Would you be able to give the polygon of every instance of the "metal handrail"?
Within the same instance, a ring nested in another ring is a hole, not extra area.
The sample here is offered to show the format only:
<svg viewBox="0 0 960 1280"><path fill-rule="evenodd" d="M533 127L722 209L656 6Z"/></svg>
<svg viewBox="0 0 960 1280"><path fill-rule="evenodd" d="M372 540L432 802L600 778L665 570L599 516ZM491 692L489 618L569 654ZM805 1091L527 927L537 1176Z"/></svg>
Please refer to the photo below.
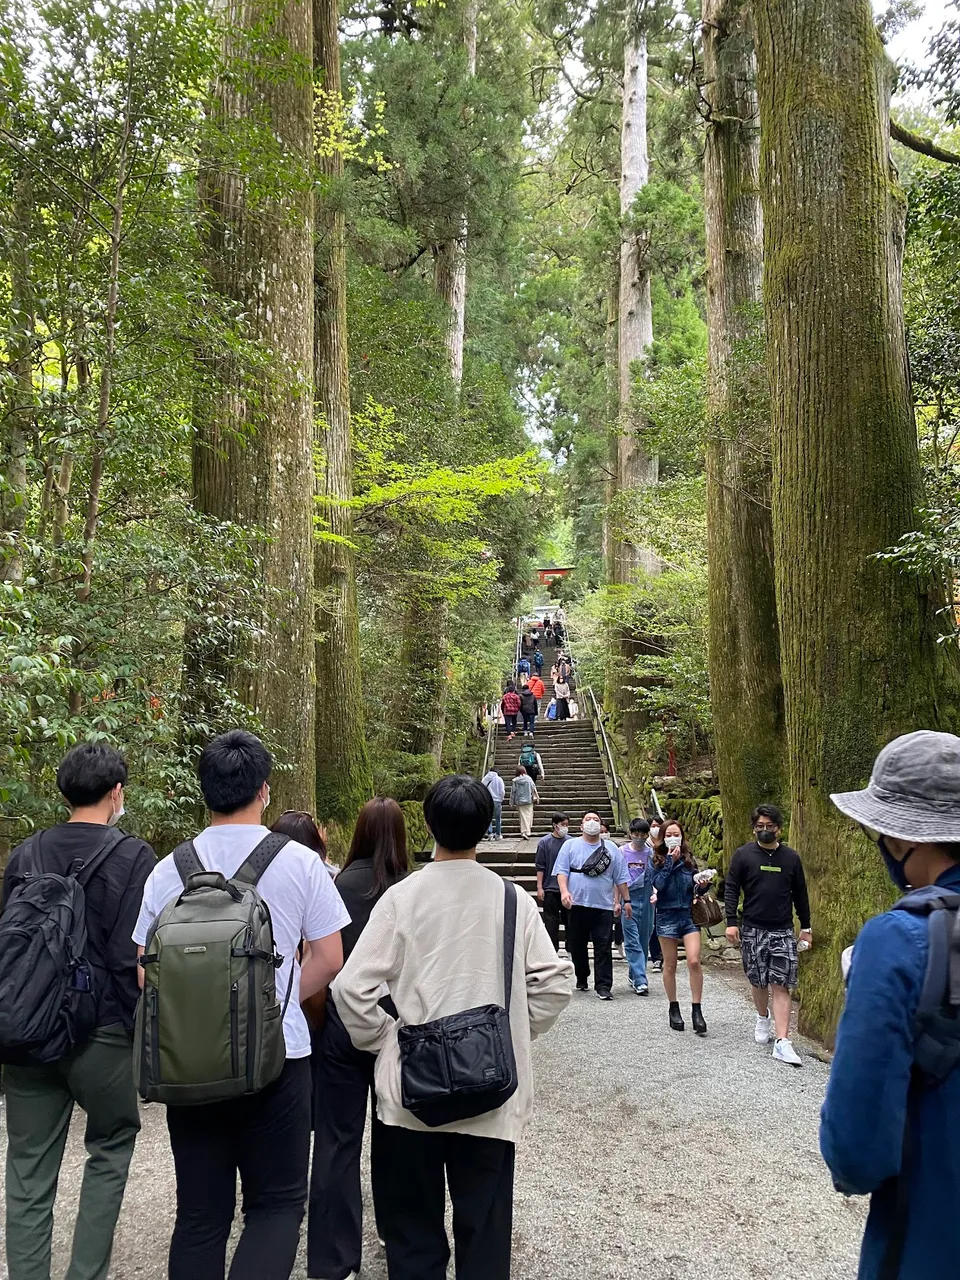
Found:
<svg viewBox="0 0 960 1280"><path fill-rule="evenodd" d="M622 828L626 827L622 789L611 744L605 728L599 706L592 687L588 687L585 691L590 700L591 709L591 718L595 731L601 740L609 771L609 777L614 811L618 826Z"/></svg>

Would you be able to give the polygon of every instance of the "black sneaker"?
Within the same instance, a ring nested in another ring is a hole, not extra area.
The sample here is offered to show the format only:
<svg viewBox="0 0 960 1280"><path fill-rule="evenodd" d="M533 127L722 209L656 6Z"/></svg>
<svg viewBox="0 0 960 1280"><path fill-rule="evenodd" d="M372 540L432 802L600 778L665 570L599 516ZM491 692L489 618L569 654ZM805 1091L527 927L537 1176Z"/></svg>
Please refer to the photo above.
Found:
<svg viewBox="0 0 960 1280"><path fill-rule="evenodd" d="M587 983L576 983L576 990L581 992L585 992L589 990Z"/></svg>
<svg viewBox="0 0 960 1280"><path fill-rule="evenodd" d="M663 969L663 960L653 961L651 966L653 971L657 972L662 973Z"/></svg>
<svg viewBox="0 0 960 1280"><path fill-rule="evenodd" d="M613 999L611 992L606 990L598 990L596 994L598 998L602 1000L609 1001Z"/></svg>

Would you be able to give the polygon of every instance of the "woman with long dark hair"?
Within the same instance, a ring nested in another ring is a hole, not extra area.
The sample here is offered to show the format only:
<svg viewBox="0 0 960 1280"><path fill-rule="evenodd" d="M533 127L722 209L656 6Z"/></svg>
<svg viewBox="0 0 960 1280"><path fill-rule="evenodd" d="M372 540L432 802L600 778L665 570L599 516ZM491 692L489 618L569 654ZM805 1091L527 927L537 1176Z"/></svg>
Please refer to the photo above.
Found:
<svg viewBox="0 0 960 1280"><path fill-rule="evenodd" d="M314 1092L314 1145L309 1202L307 1276L333 1280L358 1274L361 1264L362 1240L361 1152L368 1097L372 1092L376 1055L355 1050L332 1001L328 996L323 1029L314 1035L313 1066ZM378 900L408 872L406 827L401 807L391 798L375 797L360 809L347 860L335 883L351 916L351 924L342 930L344 960L350 955ZM379 1156L380 1126L374 1113L372 1132L371 1161L374 1179Z"/></svg>
<svg viewBox="0 0 960 1280"><path fill-rule="evenodd" d="M289 810L284 812L270 828L272 832L285 834L292 839L317 853L331 877L335 879L339 871L338 867L330 861L326 839L326 828L320 826L312 815L306 812Z"/></svg>
<svg viewBox="0 0 960 1280"><path fill-rule="evenodd" d="M684 1023L677 998L677 970L679 942L683 939L691 993L693 1030L699 1035L706 1034L707 1028L701 1009L703 979L700 929L693 923L691 911L696 891L695 881L696 864L680 824L671 820L662 823L659 840L653 853L654 887L657 893L656 927L663 954L663 983L669 1002L669 1024L672 1030L684 1031Z"/></svg>

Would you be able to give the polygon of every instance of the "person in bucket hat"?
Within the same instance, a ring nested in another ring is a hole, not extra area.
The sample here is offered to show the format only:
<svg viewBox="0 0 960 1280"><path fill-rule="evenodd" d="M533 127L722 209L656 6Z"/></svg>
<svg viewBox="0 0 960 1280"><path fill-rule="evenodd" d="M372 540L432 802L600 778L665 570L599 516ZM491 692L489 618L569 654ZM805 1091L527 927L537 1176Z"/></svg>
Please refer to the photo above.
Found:
<svg viewBox="0 0 960 1280"><path fill-rule="evenodd" d="M935 1085L917 1072L917 1016L927 970L929 901L960 892L960 738L948 733L919 731L896 738L879 753L866 789L831 795L836 808L856 822L876 845L894 884L906 896L897 907L866 922L856 940L831 1074L821 1120L820 1147L838 1190L850 1195L871 1195L871 1206L861 1252L858 1280L931 1280L960 1273L960 1066Z"/></svg>

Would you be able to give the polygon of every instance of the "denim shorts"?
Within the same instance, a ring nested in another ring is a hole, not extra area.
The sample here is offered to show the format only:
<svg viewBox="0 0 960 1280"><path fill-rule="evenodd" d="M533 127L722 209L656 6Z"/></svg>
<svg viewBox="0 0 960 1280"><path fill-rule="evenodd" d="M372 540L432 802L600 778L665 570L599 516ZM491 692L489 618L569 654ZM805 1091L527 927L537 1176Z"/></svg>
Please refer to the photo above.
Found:
<svg viewBox="0 0 960 1280"><path fill-rule="evenodd" d="M656 908L656 932L659 937L664 938L681 939L689 933L699 933L699 928L693 923L689 906L674 908Z"/></svg>

